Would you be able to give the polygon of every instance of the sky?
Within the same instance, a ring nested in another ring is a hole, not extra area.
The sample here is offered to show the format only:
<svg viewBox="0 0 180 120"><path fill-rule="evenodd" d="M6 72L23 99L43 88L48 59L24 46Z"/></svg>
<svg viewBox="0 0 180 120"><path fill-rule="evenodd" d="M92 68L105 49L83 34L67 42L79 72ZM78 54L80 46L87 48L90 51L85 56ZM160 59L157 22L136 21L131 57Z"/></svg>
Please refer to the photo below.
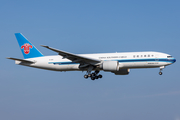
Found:
<svg viewBox="0 0 180 120"><path fill-rule="evenodd" d="M1 0L0 9L0 48L1 54L0 61L0 119L5 120L73 120L111 120L133 120L180 120L180 78L179 74L180 28L180 1L178 0L124 0L45 0ZM89 79L87 80L83 78L85 72L56 72L27 67L14 64L14 61L5 58L8 57L23 58L14 34L19 32L23 33L44 55L56 55L58 54L39 45L47 45L65 51L77 54L97 53L124 52L155 51L167 53L175 57L177 61L172 65L166 67L163 71L163 75L159 76L159 68L145 69L131 69L130 74L125 76L121 76L115 75L109 72L101 72L104 78L93 81Z"/></svg>

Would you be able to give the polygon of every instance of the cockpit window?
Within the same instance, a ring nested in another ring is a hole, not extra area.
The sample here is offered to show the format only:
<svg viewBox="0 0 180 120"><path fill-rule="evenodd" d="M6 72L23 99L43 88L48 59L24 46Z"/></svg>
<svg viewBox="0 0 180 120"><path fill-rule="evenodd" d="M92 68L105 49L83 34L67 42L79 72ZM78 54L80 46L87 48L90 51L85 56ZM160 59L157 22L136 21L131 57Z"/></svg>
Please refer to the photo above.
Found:
<svg viewBox="0 0 180 120"><path fill-rule="evenodd" d="M167 56L167 58L172 58L172 56Z"/></svg>

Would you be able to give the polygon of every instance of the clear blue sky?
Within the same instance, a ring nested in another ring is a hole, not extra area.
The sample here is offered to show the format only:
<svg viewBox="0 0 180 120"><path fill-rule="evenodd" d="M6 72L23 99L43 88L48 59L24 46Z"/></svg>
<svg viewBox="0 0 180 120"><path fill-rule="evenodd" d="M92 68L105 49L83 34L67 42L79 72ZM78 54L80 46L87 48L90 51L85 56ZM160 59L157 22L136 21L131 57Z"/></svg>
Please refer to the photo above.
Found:
<svg viewBox="0 0 180 120"><path fill-rule="evenodd" d="M3 120L79 120L132 120L180 120L180 78L179 74L180 46L180 0L151 0L147 1L141 0L130 0L126 1L116 0L88 0L53 0L49 1L45 0L1 0L0 9L0 48L1 54L0 61L0 119ZM104 79L92 81L83 79L84 72L55 72L15 65L14 62L4 58L9 57L23 58L14 35L17 32L21 32L45 55L57 54L38 45L48 45L58 49L78 54L81 53L104 53L111 52L154 51L162 52L170 54L177 59L176 63L165 68L162 77L158 75L159 69L140 69L132 70L128 76L116 76L111 73L101 72Z"/></svg>

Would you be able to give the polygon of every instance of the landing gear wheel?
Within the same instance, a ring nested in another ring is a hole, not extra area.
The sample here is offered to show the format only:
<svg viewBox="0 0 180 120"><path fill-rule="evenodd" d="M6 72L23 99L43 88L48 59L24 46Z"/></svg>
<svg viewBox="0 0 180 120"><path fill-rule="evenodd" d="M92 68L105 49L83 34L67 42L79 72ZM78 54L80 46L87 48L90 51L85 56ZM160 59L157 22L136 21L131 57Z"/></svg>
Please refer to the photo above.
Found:
<svg viewBox="0 0 180 120"><path fill-rule="evenodd" d="M159 75L162 75L162 72L159 72Z"/></svg>
<svg viewBox="0 0 180 120"><path fill-rule="evenodd" d="M102 78L102 75L100 74L97 76L100 78Z"/></svg>
<svg viewBox="0 0 180 120"><path fill-rule="evenodd" d="M91 77L91 80L95 80L95 77Z"/></svg>
<svg viewBox="0 0 180 120"><path fill-rule="evenodd" d="M95 76L95 73L90 74L93 76Z"/></svg>
<svg viewBox="0 0 180 120"><path fill-rule="evenodd" d="M91 77L92 75L93 74L88 74L88 77Z"/></svg>
<svg viewBox="0 0 180 120"><path fill-rule="evenodd" d="M95 75L95 79L98 79L100 77L96 76Z"/></svg>
<svg viewBox="0 0 180 120"><path fill-rule="evenodd" d="M85 76L83 77L87 79L88 77L88 75L83 75Z"/></svg>

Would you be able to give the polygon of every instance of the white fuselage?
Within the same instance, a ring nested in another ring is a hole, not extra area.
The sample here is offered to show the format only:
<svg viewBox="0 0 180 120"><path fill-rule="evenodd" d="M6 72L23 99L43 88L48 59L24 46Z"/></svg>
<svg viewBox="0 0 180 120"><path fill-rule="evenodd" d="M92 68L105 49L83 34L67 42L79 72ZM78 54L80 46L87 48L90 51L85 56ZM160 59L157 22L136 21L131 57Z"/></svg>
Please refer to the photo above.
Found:
<svg viewBox="0 0 180 120"><path fill-rule="evenodd" d="M157 52L126 52L122 53L112 53L94 54L77 54L84 57L86 57L96 59L103 61L118 61L119 63L119 69L123 69L142 68L152 68L170 65L176 61L175 58L174 58L168 54ZM67 59L63 59L63 57L58 55L54 55L56 56L46 56L33 58L25 59L28 60L34 61L34 63L21 63L20 61L16 61L16 64L18 64L32 67L50 70L59 71L78 71L82 70L79 67L79 65L81 64L73 62Z"/></svg>

